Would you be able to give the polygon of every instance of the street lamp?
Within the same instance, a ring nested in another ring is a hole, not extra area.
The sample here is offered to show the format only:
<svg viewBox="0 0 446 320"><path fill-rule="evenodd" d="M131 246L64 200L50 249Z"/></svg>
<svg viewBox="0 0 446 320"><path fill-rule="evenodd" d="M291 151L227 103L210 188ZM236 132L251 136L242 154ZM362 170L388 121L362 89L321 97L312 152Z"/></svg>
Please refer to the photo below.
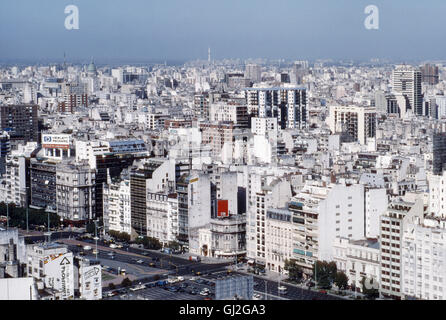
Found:
<svg viewBox="0 0 446 320"><path fill-rule="evenodd" d="M94 241L95 239L95 243L96 251L95 249L96 260L98 260L98 251L97 242L99 238L97 236L97 221L99 220L94 220L95 228L95 236Z"/></svg>

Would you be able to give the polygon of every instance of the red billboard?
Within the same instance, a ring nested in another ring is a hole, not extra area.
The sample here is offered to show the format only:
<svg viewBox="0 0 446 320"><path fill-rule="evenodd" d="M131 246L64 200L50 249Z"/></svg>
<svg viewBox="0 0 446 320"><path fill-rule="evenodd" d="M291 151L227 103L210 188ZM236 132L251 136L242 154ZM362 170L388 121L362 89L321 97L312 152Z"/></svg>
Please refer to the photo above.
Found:
<svg viewBox="0 0 446 320"><path fill-rule="evenodd" d="M228 204L228 200L218 200L217 203L217 217L229 217Z"/></svg>

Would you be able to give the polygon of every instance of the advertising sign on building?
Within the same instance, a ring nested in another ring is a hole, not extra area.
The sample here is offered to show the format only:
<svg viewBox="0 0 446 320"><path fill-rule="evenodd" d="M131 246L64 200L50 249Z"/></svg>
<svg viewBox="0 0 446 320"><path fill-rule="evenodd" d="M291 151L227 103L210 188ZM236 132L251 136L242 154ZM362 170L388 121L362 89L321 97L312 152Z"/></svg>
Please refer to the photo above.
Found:
<svg viewBox="0 0 446 320"><path fill-rule="evenodd" d="M43 148L48 148L63 149L67 150L70 148L71 142L71 136L69 135L64 135L58 134L60 135L48 134L43 134L42 137L42 144Z"/></svg>
<svg viewBox="0 0 446 320"><path fill-rule="evenodd" d="M81 298L88 300L98 300L102 298L102 274L100 265L95 265L91 266L82 266L80 269L80 284L81 282L80 290Z"/></svg>
<svg viewBox="0 0 446 320"><path fill-rule="evenodd" d="M228 202L228 200L218 200L217 203L217 217L221 218L225 217L229 217Z"/></svg>
<svg viewBox="0 0 446 320"><path fill-rule="evenodd" d="M45 283L47 287L57 290L61 291L61 295L62 299L70 299L74 298L74 281L73 274L74 270L73 265L73 255L71 252L69 253L54 256L50 256L44 259L44 263Z"/></svg>

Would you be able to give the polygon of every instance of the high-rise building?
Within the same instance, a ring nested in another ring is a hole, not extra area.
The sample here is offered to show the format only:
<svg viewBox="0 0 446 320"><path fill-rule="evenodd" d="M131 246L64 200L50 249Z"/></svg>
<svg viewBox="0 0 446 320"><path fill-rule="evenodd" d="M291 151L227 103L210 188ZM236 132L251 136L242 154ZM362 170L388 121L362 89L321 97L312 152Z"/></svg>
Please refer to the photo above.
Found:
<svg viewBox="0 0 446 320"><path fill-rule="evenodd" d="M247 66L246 64L245 77L245 78L249 79L254 82L260 82L261 80L261 67L255 64L248 64Z"/></svg>
<svg viewBox="0 0 446 320"><path fill-rule="evenodd" d="M332 133L341 132L345 133L351 136L354 140L358 141L362 144L366 144L369 138L374 138L376 134L377 119L376 116L376 108L372 107L350 106L331 106L330 109L329 126Z"/></svg>
<svg viewBox="0 0 446 320"><path fill-rule="evenodd" d="M38 106L29 104L23 104L21 105L0 105L0 131L6 131L9 135L12 143L17 143L21 142L25 144L32 141L37 142L39 141L38 128L38 116L37 112Z"/></svg>
<svg viewBox="0 0 446 320"><path fill-rule="evenodd" d="M403 272L402 283L402 297L406 299L410 298L432 300L446 300L446 223L444 219L439 219L432 216L427 216L413 223L408 224L403 233L402 258Z"/></svg>
<svg viewBox="0 0 446 320"><path fill-rule="evenodd" d="M385 214L382 215L380 219L380 253L381 257L380 268L380 292L384 297L388 297L394 299L401 299L403 296L402 290L403 276L403 267L406 268L403 264L403 235L407 225L415 220L414 219L423 217L423 202L421 198L414 202L408 202L401 200L396 200L390 204Z"/></svg>
<svg viewBox="0 0 446 320"><path fill-rule="evenodd" d="M438 66L433 65L429 64L426 64L421 67L422 78L422 82L432 85L435 85L439 83L439 70Z"/></svg>
<svg viewBox="0 0 446 320"><path fill-rule="evenodd" d="M392 77L392 88L395 93L401 93L405 96L408 101L409 108L411 109L415 115L423 115L422 100L422 89L421 85L422 79L422 74L420 70L411 66L405 65L399 65L393 70Z"/></svg>
<svg viewBox="0 0 446 320"><path fill-rule="evenodd" d="M10 151L10 138L7 132L1 132L0 130L0 176L4 174L5 172L6 157Z"/></svg>
<svg viewBox="0 0 446 320"><path fill-rule="evenodd" d="M446 161L446 133L442 133L438 132L433 134L433 166L432 170L434 175L442 175L445 167Z"/></svg>
<svg viewBox="0 0 446 320"><path fill-rule="evenodd" d="M298 85L304 84L303 83L303 78L306 73L306 71L308 68L308 61L295 61L294 65L293 66L293 73L294 77L292 82Z"/></svg>
<svg viewBox="0 0 446 320"><path fill-rule="evenodd" d="M281 129L289 128L292 129L301 129L307 127L307 94L305 88L295 88L282 87L278 88L254 88L245 90L245 95L248 107L248 112L254 117L277 117Z"/></svg>

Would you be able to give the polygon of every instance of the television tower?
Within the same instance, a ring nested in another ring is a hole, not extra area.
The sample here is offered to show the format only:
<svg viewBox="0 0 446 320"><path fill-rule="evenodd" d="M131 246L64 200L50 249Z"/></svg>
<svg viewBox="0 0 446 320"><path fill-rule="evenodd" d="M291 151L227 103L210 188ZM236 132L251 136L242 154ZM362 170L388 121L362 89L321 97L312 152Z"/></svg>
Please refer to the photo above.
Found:
<svg viewBox="0 0 446 320"><path fill-rule="evenodd" d="M211 49L209 46L208 51L208 61L210 65L211 62Z"/></svg>

